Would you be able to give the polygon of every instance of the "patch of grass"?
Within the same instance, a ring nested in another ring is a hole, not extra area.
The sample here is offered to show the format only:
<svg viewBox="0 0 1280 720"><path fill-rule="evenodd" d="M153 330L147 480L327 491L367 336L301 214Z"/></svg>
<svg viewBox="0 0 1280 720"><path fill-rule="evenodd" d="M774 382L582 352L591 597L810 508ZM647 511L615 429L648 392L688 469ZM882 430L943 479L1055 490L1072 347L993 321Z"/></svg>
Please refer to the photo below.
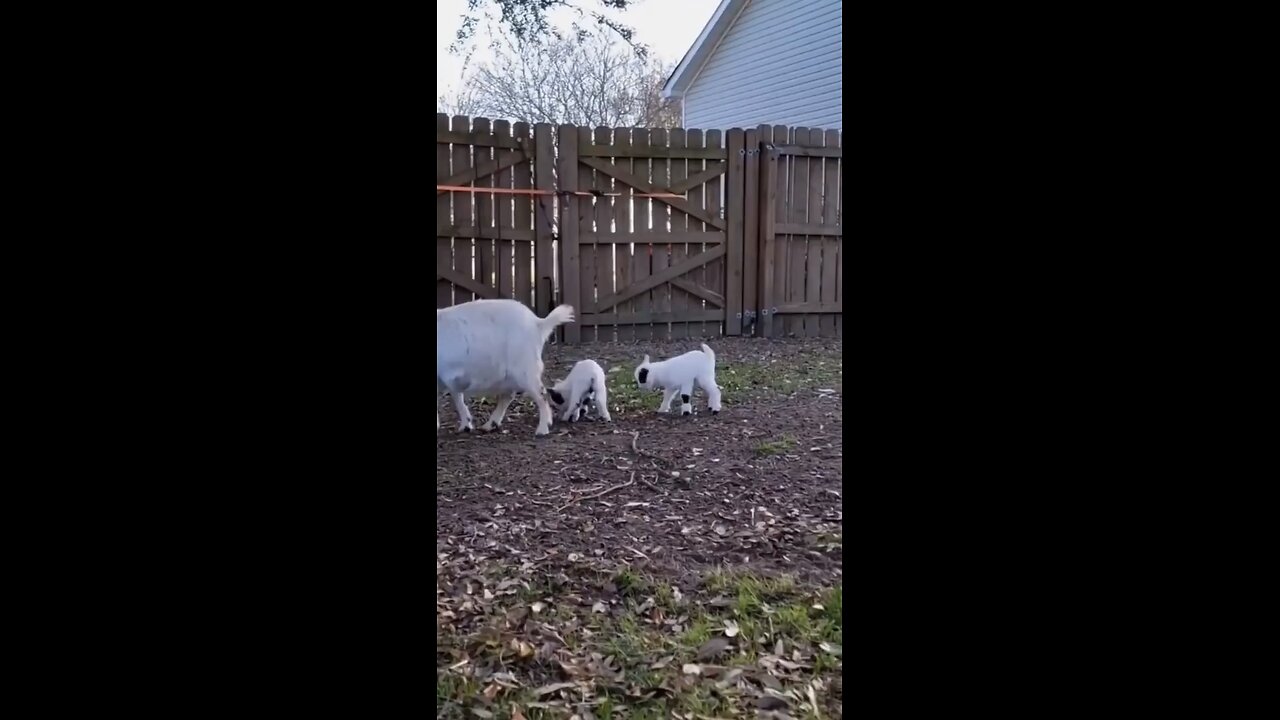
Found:
<svg viewBox="0 0 1280 720"><path fill-rule="evenodd" d="M646 410L656 410L661 400L661 394L640 389L636 383L633 374L634 367L623 366L621 370L615 373L606 372L606 385L608 389L608 401L611 412L623 414L630 413L636 413Z"/></svg>
<svg viewBox="0 0 1280 720"><path fill-rule="evenodd" d="M631 568L627 567L618 572L613 578L613 582L621 594L625 597L636 597L645 591L647 584L643 578Z"/></svg>
<svg viewBox="0 0 1280 720"><path fill-rule="evenodd" d="M656 604L667 609L674 609L675 605L674 592L670 584L663 582L656 582L654 585L654 596Z"/></svg>
<svg viewBox="0 0 1280 720"><path fill-rule="evenodd" d="M604 642L604 648L621 661L640 656L650 650L652 639L632 615L626 615L618 620L611 632L607 636Z"/></svg>
<svg viewBox="0 0 1280 720"><path fill-rule="evenodd" d="M704 578L703 587L711 592L741 595L745 594L760 596L766 599L782 597L794 592L796 588L794 579L789 576L766 576L745 572L718 569L712 571Z"/></svg>
<svg viewBox="0 0 1280 720"><path fill-rule="evenodd" d="M824 613L827 618L835 623L839 624L842 620L842 585L833 588L824 593L822 599L821 603L824 607Z"/></svg>
<svg viewBox="0 0 1280 720"><path fill-rule="evenodd" d="M764 363L739 363L717 367L717 381L721 388L726 402L739 401L754 392L771 391L790 393L800 389L829 388L842 391L842 361L840 355L813 360L795 359Z"/></svg>
<svg viewBox="0 0 1280 720"><path fill-rule="evenodd" d="M713 593L719 593L726 592L734 583L734 574L718 568L708 573L703 582L703 587L707 590Z"/></svg>
<svg viewBox="0 0 1280 720"><path fill-rule="evenodd" d="M797 447L795 439L789 436L785 436L776 440L762 442L756 445L754 449L757 456L762 457L784 454L793 450Z"/></svg>
<svg viewBox="0 0 1280 720"><path fill-rule="evenodd" d="M778 607L774 617L775 626L779 632L795 640L809 640L814 634L813 625L809 616L809 608L799 603L792 603Z"/></svg>
<svg viewBox="0 0 1280 720"><path fill-rule="evenodd" d="M729 703L723 701L703 685L698 685L680 697L682 707L698 715L713 717L719 716L722 711L732 712L733 708Z"/></svg>
<svg viewBox="0 0 1280 720"><path fill-rule="evenodd" d="M440 709L450 702L460 704L475 696L479 688L477 684L470 679L442 669L437 669L437 708ZM461 707L453 707L461 717Z"/></svg>
<svg viewBox="0 0 1280 720"><path fill-rule="evenodd" d="M713 625L709 617L701 616L691 620L690 626L682 633L680 641L683 645L694 647L701 646L718 632L719 624Z"/></svg>
<svg viewBox="0 0 1280 720"><path fill-rule="evenodd" d="M550 607L516 633L538 646L541 624L554 628L567 644L556 657L570 663L588 663L610 658L608 665L622 670L622 676L582 688L595 716L599 719L693 717L751 717L753 694L717 689L715 670L702 677L682 673L686 663L760 669L760 662L782 638L788 655L799 649L806 667L777 675L789 687L802 687L810 677L832 678L842 671L842 658L820 649L820 642L841 643L842 588L802 586L792 577L762 575L739 569L714 571L690 589L688 599L678 603L670 581L624 566L556 582L549 578L533 579L531 587L504 600L500 595L490 614L499 617L534 598L556 597L566 592L584 596L597 592L603 582L612 582L626 596L622 612L593 613L586 604L550 602ZM520 705L525 718L563 717L563 711L527 707L529 701L550 699L533 693L536 687L566 679L538 662L513 658L508 647L487 642L490 623L478 623L447 639L454 646L470 649L472 662L455 671L437 668L437 716L473 720L472 709L483 709L498 720L510 717L513 705ZM489 702L483 694L490 682L477 682L471 675L478 668L493 664L494 659L519 679L522 689L502 690ZM696 652L710 640L725 635L726 623L737 626L732 650L705 661L696 660ZM650 595L663 612L635 612ZM729 599L728 605L707 603L716 596ZM656 670L651 667L660 658L667 662ZM678 632L673 631L672 622L684 623Z"/></svg>

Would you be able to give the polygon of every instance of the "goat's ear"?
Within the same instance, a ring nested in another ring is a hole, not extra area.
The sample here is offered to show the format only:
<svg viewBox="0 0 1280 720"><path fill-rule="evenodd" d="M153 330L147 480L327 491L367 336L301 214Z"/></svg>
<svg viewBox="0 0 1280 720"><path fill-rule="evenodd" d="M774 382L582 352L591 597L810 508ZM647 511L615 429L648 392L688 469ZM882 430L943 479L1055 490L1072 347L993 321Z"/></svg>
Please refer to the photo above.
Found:
<svg viewBox="0 0 1280 720"><path fill-rule="evenodd" d="M650 363L650 356L647 354L645 354L642 361L641 365L646 365Z"/></svg>

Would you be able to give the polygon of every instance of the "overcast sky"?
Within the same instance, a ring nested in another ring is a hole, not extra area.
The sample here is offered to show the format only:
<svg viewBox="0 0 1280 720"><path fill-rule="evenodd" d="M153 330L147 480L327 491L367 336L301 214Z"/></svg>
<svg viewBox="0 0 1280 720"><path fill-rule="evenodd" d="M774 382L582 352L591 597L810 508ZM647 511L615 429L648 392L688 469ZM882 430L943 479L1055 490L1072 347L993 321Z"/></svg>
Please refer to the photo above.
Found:
<svg viewBox="0 0 1280 720"><path fill-rule="evenodd" d="M625 12L610 11L612 15L636 30L635 39L651 48L653 53L664 61L677 62L696 38L719 3L719 0L640 0ZM446 93L457 85L462 73L464 57L449 54L448 48L453 41L466 9L466 0L437 0L437 96ZM472 62L489 59L486 37L480 37ZM571 17L567 12L562 11L553 17L557 26L567 28ZM582 7L590 9L599 9L599 4L593 0L582 0Z"/></svg>

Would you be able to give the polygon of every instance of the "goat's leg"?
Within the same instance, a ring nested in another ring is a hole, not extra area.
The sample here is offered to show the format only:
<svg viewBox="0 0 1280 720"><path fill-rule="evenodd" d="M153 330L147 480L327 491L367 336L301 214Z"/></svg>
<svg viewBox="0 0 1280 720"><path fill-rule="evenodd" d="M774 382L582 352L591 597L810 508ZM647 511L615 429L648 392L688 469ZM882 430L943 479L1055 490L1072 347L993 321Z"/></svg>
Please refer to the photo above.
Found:
<svg viewBox="0 0 1280 720"><path fill-rule="evenodd" d="M503 421L507 410L515 398L515 394L507 394L500 397L497 401L494 409L491 413L487 421L480 429L486 431L491 431L497 429Z"/></svg>
<svg viewBox="0 0 1280 720"><path fill-rule="evenodd" d="M708 397L708 406L713 414L718 414L721 410L721 392L715 381L714 374L707 377L698 379L698 384L702 386Z"/></svg>
<svg viewBox="0 0 1280 720"><path fill-rule="evenodd" d="M553 418L553 414L549 403L542 393L530 393L533 398L539 413L539 422L534 436L544 436L549 434L550 428Z"/></svg>
<svg viewBox="0 0 1280 720"><path fill-rule="evenodd" d="M459 417L458 432L469 432L473 429L472 422L472 417L465 403L464 395L460 392L452 393L453 403Z"/></svg>
<svg viewBox="0 0 1280 720"><path fill-rule="evenodd" d="M603 386L596 391L594 398L594 405L599 416L606 422L612 421L608 410L607 395L607 389Z"/></svg>
<svg viewBox="0 0 1280 720"><path fill-rule="evenodd" d="M681 395L681 414L687 416L692 414L692 404L691 404L693 385L691 381L680 386L679 390Z"/></svg>
<svg viewBox="0 0 1280 720"><path fill-rule="evenodd" d="M575 422L578 418L578 407L581 401L580 393L576 394L571 394L565 398L566 401L560 418L562 422Z"/></svg>
<svg viewBox="0 0 1280 720"><path fill-rule="evenodd" d="M673 399L677 393L678 389L676 388L673 388L664 390L664 396L661 404L658 410L661 413L666 413L670 411L670 407Z"/></svg>

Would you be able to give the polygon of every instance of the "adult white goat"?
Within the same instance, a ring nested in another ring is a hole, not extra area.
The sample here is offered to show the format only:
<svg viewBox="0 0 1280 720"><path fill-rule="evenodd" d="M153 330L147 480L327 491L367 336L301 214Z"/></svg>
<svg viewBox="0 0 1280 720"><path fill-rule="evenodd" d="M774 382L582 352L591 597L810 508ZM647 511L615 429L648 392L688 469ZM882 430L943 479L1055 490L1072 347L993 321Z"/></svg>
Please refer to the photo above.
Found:
<svg viewBox="0 0 1280 720"><path fill-rule="evenodd" d="M574 309L567 305L558 306L545 318L539 318L523 304L513 300L493 300L485 299L437 310L437 390L449 390L460 419L458 431L471 431L472 418L465 404L465 395L499 395L493 412L482 429L492 430L499 426L516 393L523 392L534 400L539 412L539 421L535 435L548 435L552 419L552 411L544 395L542 349L556 327L574 320Z"/></svg>

